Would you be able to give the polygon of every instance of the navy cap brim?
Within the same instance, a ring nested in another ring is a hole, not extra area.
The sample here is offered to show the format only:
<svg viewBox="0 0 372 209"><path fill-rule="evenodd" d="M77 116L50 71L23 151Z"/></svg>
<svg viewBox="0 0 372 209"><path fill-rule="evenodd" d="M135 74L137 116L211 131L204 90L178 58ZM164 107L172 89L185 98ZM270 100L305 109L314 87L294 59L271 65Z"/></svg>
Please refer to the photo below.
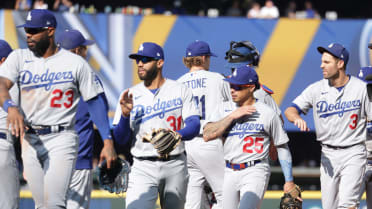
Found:
<svg viewBox="0 0 372 209"><path fill-rule="evenodd" d="M372 49L372 43L369 43L368 46L369 49Z"/></svg>
<svg viewBox="0 0 372 209"><path fill-rule="evenodd" d="M82 45L86 46L94 44L96 42L93 40L85 40L83 44Z"/></svg>
<svg viewBox="0 0 372 209"><path fill-rule="evenodd" d="M224 67L229 69L241 67L240 66L248 65L252 63L251 61L245 61L247 62L232 63L226 63Z"/></svg>
<svg viewBox="0 0 372 209"><path fill-rule="evenodd" d="M335 55L331 52L325 48L323 47L317 47L318 52L322 54L325 52L329 53L330 54L335 57L339 58L339 57Z"/></svg>
<svg viewBox="0 0 372 209"><path fill-rule="evenodd" d="M235 80L231 77L230 77L223 79L229 83L239 85L244 85L246 84Z"/></svg>
<svg viewBox="0 0 372 209"><path fill-rule="evenodd" d="M372 83L372 74L370 74L365 77L365 81L368 83Z"/></svg>
<svg viewBox="0 0 372 209"><path fill-rule="evenodd" d="M219 57L217 55L211 52L210 55L210 56L217 57Z"/></svg>
<svg viewBox="0 0 372 209"><path fill-rule="evenodd" d="M27 23L22 25L16 26L16 28L22 28L20 27L27 28L45 28L43 27L47 28L49 27L43 26L39 26L35 25L37 26L33 25L28 25ZM55 28L53 27L49 26L52 28Z"/></svg>
<svg viewBox="0 0 372 209"><path fill-rule="evenodd" d="M147 56L139 54L135 53L137 54L130 54L129 57L131 59L137 59L143 57L147 57L154 58L156 57L148 56Z"/></svg>

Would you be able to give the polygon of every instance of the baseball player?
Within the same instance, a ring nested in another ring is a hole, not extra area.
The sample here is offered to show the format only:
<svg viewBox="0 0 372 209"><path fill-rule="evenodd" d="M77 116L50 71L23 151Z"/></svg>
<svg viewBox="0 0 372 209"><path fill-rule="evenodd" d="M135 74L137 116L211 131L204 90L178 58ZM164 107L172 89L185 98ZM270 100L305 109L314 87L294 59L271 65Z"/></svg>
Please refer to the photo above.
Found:
<svg viewBox="0 0 372 209"><path fill-rule="evenodd" d="M13 145L14 141L7 129L6 124L7 113L2 109L0 109L0 171L0 185L1 183L0 192L0 208L17 209L19 204L19 172L15 156L15 151ZM0 66L6 59L12 50L8 43L4 40L0 40ZM18 88L13 87L11 91L11 95L14 101L18 101Z"/></svg>
<svg viewBox="0 0 372 209"><path fill-rule="evenodd" d="M371 180L372 174L372 123L371 119L367 119L367 139L365 143L366 143L367 155L367 166L364 179L361 188L360 197L360 199L365 191L366 193L366 198L367 208L372 208L372 178ZM367 90L368 96L370 101L372 101L372 81L370 80L366 80L367 76L371 77L372 75L372 66L367 66L369 67L364 67L360 69L360 73L359 71L358 77L367 83Z"/></svg>
<svg viewBox="0 0 372 209"><path fill-rule="evenodd" d="M226 53L225 59L229 62L226 65L226 67L230 68L232 72L238 67L243 65L247 65L251 67L258 67L260 58L260 54L256 47L249 41L242 41L238 42L232 41L230 44L230 49ZM259 88L254 91L254 97L264 103L271 107L280 117L283 123L284 121L281 114L280 109L271 95L275 93L269 88L266 85L260 84ZM269 155L273 161L277 160L277 152L274 145L272 144L273 140L270 140L270 144Z"/></svg>
<svg viewBox="0 0 372 209"><path fill-rule="evenodd" d="M30 10L27 16L26 23L17 27L24 27L26 33L28 49L22 49L14 50L0 68L0 101L4 110L8 112L7 120L12 130L12 134L23 138L22 149L22 155L25 173L36 207L52 209L59 208L66 208L66 196L72 173L75 164L78 146L78 137L74 128L76 109L81 95L87 103L89 112L94 112L91 116L93 121L97 126L104 139L111 139L107 115L101 110L105 109L104 102L97 95L103 92L101 85L95 78L95 74L83 58L68 51L57 47L54 40L55 29L57 25L56 18L49 10ZM12 101L8 91L17 82L20 89L20 105L25 114L25 118L20 113L16 104ZM116 158L115 154L106 149L103 154L110 164Z"/></svg>
<svg viewBox="0 0 372 209"><path fill-rule="evenodd" d="M177 80L182 83L192 90L194 98L198 104L199 110L202 114L200 121L202 125L205 120L209 118L216 108L223 108L224 103L231 101L230 90L229 84L223 80L224 78L221 74L213 72L209 72L209 68L211 56L217 56L209 50L211 49L205 41L194 41L186 48L186 55L183 59L183 63L190 71ZM190 177L187 189L185 209L200 209L204 193L204 185L208 182L214 192L217 202L217 207L222 208L222 192L224 168L223 149L222 140L217 140L210 142L204 142L201 129L198 136L190 141L186 141L185 145L187 156L187 166Z"/></svg>
<svg viewBox="0 0 372 209"><path fill-rule="evenodd" d="M129 142L134 160L129 179L126 201L126 208L129 209L139 208L144 209L153 209L159 194L161 208L183 209L184 208L188 177L186 162L186 157L184 153L184 143L182 142L166 157L160 157L152 144L143 141L143 137L154 129L163 128L170 129L178 132L182 136L182 140L190 140L199 134L200 124L200 115L190 89L178 82L162 77L162 71L164 60L164 56L163 49L157 44L150 42L145 42L140 45L137 53L128 56L136 61L138 69L138 75L142 82L124 91L120 99L120 106L118 106L114 120L114 135L115 140L122 140L121 144L125 144Z"/></svg>
<svg viewBox="0 0 372 209"><path fill-rule="evenodd" d="M289 121L293 123L302 131L310 131L305 121L300 117L300 113L307 113L310 108L315 107L313 114L317 139L321 144L322 148L320 173L322 200L323 208L331 209L342 208L358 208L360 200L359 194L366 168L366 148L365 144L366 136L366 119L372 116L365 83L357 78L346 74L346 67L349 58L349 54L346 48L340 44L336 43L332 43L326 47L318 47L317 50L322 54L320 67L322 68L324 79L316 82L307 87L293 102L292 106L286 109L285 114Z"/></svg>
<svg viewBox="0 0 372 209"><path fill-rule="evenodd" d="M88 111L88 104L81 97L77 108L75 128L79 136L79 146L78 155L74 172L73 173L67 196L67 209L82 209L89 208L93 183L92 172L93 144L94 146L94 129L92 120L90 119L90 115ZM85 58L87 55L87 46L91 45L95 43L93 40L86 40L82 34L77 30L66 30L61 34L59 39L57 42L59 46ZM108 110L108 104L104 92L97 95L105 104L105 113L107 116ZM108 142L113 140L104 140L104 146L108 146ZM110 151L115 153L115 149ZM112 149L113 147L108 148Z"/></svg>
<svg viewBox="0 0 372 209"><path fill-rule="evenodd" d="M223 137L224 143L224 156L226 167L225 169L223 191L223 208L255 209L260 207L269 181L270 173L270 167L268 161L269 148L271 138L277 148L279 158L285 179L284 192L289 192L295 187L292 174L292 159L287 143L289 140L287 135L282 126L281 118L267 105L254 98L254 91L259 88L258 76L254 69L246 65L242 65L234 70L233 74L224 80L230 82L231 94L233 100L236 105L229 108L225 108L223 115L213 114L214 118L210 121L218 121L207 123L204 127L203 136L205 141L213 140L218 137Z"/></svg>

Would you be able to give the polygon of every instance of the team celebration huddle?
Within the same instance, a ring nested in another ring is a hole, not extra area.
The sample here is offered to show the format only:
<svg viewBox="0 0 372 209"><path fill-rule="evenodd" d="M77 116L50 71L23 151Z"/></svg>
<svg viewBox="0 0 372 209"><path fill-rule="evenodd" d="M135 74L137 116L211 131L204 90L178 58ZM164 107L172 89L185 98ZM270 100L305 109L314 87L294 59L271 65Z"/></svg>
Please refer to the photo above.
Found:
<svg viewBox="0 0 372 209"><path fill-rule="evenodd" d="M234 40L226 47L225 66L231 73L225 77L209 68L215 54L207 42L196 40L190 43L183 51L182 62L189 71L176 80L164 77L163 66L167 59L162 47L153 42L142 42L136 52L128 55L136 64L140 83L123 90L118 101L111 130L108 115L109 107L101 80L86 61L88 46L96 43L92 40L87 40L77 29L69 29L57 38L55 33L58 25L54 14L47 10L34 9L29 12L24 24L16 27L24 28L28 49L12 49L6 41L0 39L0 144L1 168L0 209L19 209L19 172L13 146L16 140L20 140L24 175L32 195L36 209L89 209L93 182L93 169L94 123L104 143L99 158L98 174L101 187L113 193L125 193L125 209L153 209L159 198L161 209L257 209L261 207L269 182L271 170L269 162L279 160L284 179L283 192L279 208L284 209L303 208L302 189L295 184L292 172L292 158L287 134L284 128L284 116L301 131L310 131L308 124L301 116L312 108L317 141L321 144L321 158L320 177L323 209L358 208L362 195L367 190L367 208L372 208L372 187L369 183L372 171L372 105L372 67L362 67L357 78L348 74L349 52L341 43L331 43L327 46L319 46L315 52L321 55L320 66L324 78L310 85L294 98L292 104L282 113L272 96L274 92L262 83L256 70L260 61L260 54L254 45L254 40ZM126 147L133 159L131 163L115 154L118 147ZM205 191L207 187L212 190L213 199Z"/></svg>

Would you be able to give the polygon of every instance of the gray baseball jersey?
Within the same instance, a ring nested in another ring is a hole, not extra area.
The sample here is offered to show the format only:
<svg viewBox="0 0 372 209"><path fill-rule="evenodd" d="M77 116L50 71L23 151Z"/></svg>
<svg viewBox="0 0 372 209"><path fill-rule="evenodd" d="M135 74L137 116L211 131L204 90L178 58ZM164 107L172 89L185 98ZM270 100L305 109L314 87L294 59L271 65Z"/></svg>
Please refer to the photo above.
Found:
<svg viewBox="0 0 372 209"><path fill-rule="evenodd" d="M158 156L157 152L154 148L152 144L143 141L143 137L153 129L164 128L168 128L175 131L184 128L183 120L190 116L196 115L200 115L195 102L193 99L192 92L184 85L168 78L155 94L152 93L146 88L142 82L131 88L129 93L133 95L133 108L130 115L130 126L136 139L132 141L132 146L131 151L132 155L137 157L144 156ZM184 153L184 143L182 142L169 154L174 155ZM121 113L120 106L118 106L115 114L115 118L113 124L117 124L120 119Z"/></svg>
<svg viewBox="0 0 372 209"><path fill-rule="evenodd" d="M130 209L139 208L153 208L156 200L159 194L161 204L163 208L183 209L185 200L188 177L186 161L184 154L184 143L182 142L169 154L176 158L162 161L142 159L138 157L154 157L159 155L152 144L143 141L143 137L153 129L164 128L175 130L180 130L184 126L183 121L190 116L200 115L195 102L192 96L192 92L184 85L172 80L167 79L161 87L154 93L145 87L143 82L131 88L129 93L133 95L133 108L130 114L130 127L133 133L131 152L134 157L134 161L129 178L126 203L126 208ZM117 124L122 113L119 104L113 124Z"/></svg>
<svg viewBox="0 0 372 209"><path fill-rule="evenodd" d="M280 109L271 95L267 92L261 87L255 91L254 92L254 97L260 101L261 102L262 102L270 107L279 115L281 114L281 110Z"/></svg>
<svg viewBox="0 0 372 209"><path fill-rule="evenodd" d="M66 195L71 176L75 163L78 145L78 137L73 127L75 120L75 116L77 105L81 95L87 101L103 91L93 72L86 61L81 57L63 49L59 49L57 53L47 58L41 58L37 57L28 49L17 49L12 52L4 63L0 67L0 76L4 77L19 85L20 91L20 105L25 115L25 119L28 124L32 126L54 126L58 125L66 127L65 131L42 135L30 134L26 134L22 144L22 155L24 166L24 171L37 208L54 208L66 205Z"/></svg>
<svg viewBox="0 0 372 209"><path fill-rule="evenodd" d="M79 97L82 96L85 101L90 99L103 92L102 88L88 64L82 57L71 53L63 49L61 49L54 55L45 59L36 57L29 49L17 49L12 52L4 63L0 66L0 76L5 77L13 82L19 84L21 92L20 103L28 122L33 125L61 125L71 127L74 125L74 119Z"/></svg>
<svg viewBox="0 0 372 209"><path fill-rule="evenodd" d="M14 209L18 208L19 200L19 172L15 156L15 151L13 145L13 139L6 128L7 113L0 107L0 133L3 135L0 138L0 167L1 171L0 176L0 184L2 185L0 188L0 208L7 208ZM10 92L12 100L18 105L18 88L15 84L11 89Z"/></svg>
<svg viewBox="0 0 372 209"><path fill-rule="evenodd" d="M322 202L323 208L343 208L358 207L360 198L360 191L366 167L366 147L364 143L366 139L366 119L370 117L372 113L368 99L366 87L364 82L350 75L350 79L344 87L338 89L329 85L328 80L324 79L314 83L307 87L293 102L306 114L310 108L314 108L313 114L317 139L323 144L321 158L321 179L321 192L328 195L322 196Z"/></svg>
<svg viewBox="0 0 372 209"><path fill-rule="evenodd" d="M217 207L222 208L222 192L224 171L223 147L221 139L208 142L204 142L203 137L199 136L193 139L193 140L185 142L187 157L188 172L190 176L187 191L185 209L200 209L204 190L204 185L208 182L214 192L217 202ZM208 120L216 109L223 109L224 103L231 101L231 97L229 84L223 80L225 78L221 74L204 70L200 70L187 73L178 79L178 81L183 83L192 91L194 98L198 104L199 110L202 113L200 134L202 134L205 120Z"/></svg>
<svg viewBox="0 0 372 209"><path fill-rule="evenodd" d="M228 131L224 146L224 155L226 160L232 163L243 163L254 160L267 159L269 150L270 141L270 137L272 138L275 146L278 146L287 143L289 140L287 135L283 128L282 123L278 115L267 105L258 101L254 105L256 111L252 116L248 116L238 119ZM225 116L231 113L236 107L225 111Z"/></svg>
<svg viewBox="0 0 372 209"><path fill-rule="evenodd" d="M357 78L350 76L350 80L341 91L329 85L328 80L324 79L314 83L307 87L293 102L295 104L306 114L310 108L314 108L313 115L317 138L317 140L324 144L335 146L348 146L366 141L366 122L367 115L372 116L372 111L368 102L366 86L364 82Z"/></svg>

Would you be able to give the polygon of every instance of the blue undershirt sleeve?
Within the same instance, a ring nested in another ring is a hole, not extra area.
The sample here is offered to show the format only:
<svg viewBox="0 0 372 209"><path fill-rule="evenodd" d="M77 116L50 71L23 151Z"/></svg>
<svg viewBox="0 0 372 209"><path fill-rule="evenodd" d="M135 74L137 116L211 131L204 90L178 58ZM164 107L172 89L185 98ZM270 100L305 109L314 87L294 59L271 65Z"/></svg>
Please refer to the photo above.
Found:
<svg viewBox="0 0 372 209"><path fill-rule="evenodd" d="M284 145L277 146L278 156L279 160L286 182L293 181L292 168L292 159L291 154L289 148L287 144L282 144Z"/></svg>
<svg viewBox="0 0 372 209"><path fill-rule="evenodd" d="M298 112L298 114L303 114L304 113L299 106L294 103L292 103L291 106L292 107L296 108Z"/></svg>
<svg viewBox="0 0 372 209"><path fill-rule="evenodd" d="M193 139L195 137L199 134L200 126L200 116L199 115L195 115L187 117L184 122L185 123L185 127L177 132L182 136L182 140L186 141L189 140Z"/></svg>
<svg viewBox="0 0 372 209"><path fill-rule="evenodd" d="M131 131L129 122L130 118L128 117L124 117L122 114L120 120L118 124L114 126L113 131L114 139L116 143L122 146L123 146L129 142L131 138L132 134L132 129Z"/></svg>
<svg viewBox="0 0 372 209"><path fill-rule="evenodd" d="M111 132L110 134L110 129L108 115L108 109L107 100L105 99L105 95L103 92L95 97L85 102L88 104L88 112L89 110L91 120L95 123L101 136L103 140L108 139L112 139Z"/></svg>

